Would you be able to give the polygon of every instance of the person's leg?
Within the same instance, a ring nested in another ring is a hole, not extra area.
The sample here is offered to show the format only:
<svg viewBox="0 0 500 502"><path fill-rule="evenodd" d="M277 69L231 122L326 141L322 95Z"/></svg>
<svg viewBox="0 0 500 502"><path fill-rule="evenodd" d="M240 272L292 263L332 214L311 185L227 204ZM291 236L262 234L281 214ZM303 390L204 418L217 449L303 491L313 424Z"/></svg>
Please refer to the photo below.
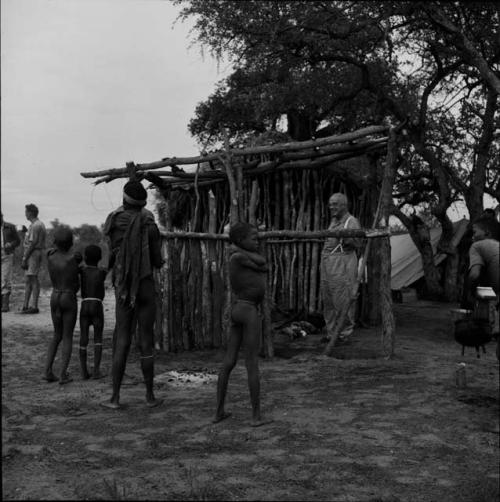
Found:
<svg viewBox="0 0 500 502"><path fill-rule="evenodd" d="M62 343L61 377L59 383L62 384L68 383L72 381L67 372L71 356L74 329L77 318L77 303L76 296L72 293L63 292L61 295L62 317L63 332Z"/></svg>
<svg viewBox="0 0 500 502"><path fill-rule="evenodd" d="M324 257L321 262L320 277L321 294L323 306L323 316L325 320L325 327L327 338L331 338L334 328L337 315L334 302L333 295L334 283L331 276L331 264L334 260L330 257Z"/></svg>
<svg viewBox="0 0 500 502"><path fill-rule="evenodd" d="M354 330L355 324L355 318L356 304L352 300L352 294L354 285L357 278L357 258L355 253L347 255L341 257L345 263L345 271L342 283L343 287L341 293L336 298L338 302L338 309L348 308L347 313L343 324L340 331L340 337L345 340L351 336Z"/></svg>
<svg viewBox="0 0 500 502"><path fill-rule="evenodd" d="M49 343L45 368L45 375L44 377L47 381L52 382L59 380L54 374L52 368L58 346L62 339L63 330L62 327L62 317L59 302L59 294L53 292L51 298L50 304L52 321L54 329L54 333L53 337Z"/></svg>
<svg viewBox="0 0 500 502"><path fill-rule="evenodd" d="M216 414L213 423L217 423L227 418L232 414L225 412L224 408L229 378L230 374L237 362L238 354L242 341L242 331L241 326L233 317L226 351L219 373L217 385L217 403ZM232 317L236 308L234 305L232 311Z"/></svg>
<svg viewBox="0 0 500 502"><path fill-rule="evenodd" d="M32 298L33 308L37 310L38 310L38 305L40 293L40 284L38 274L30 277L32 277Z"/></svg>
<svg viewBox="0 0 500 502"><path fill-rule="evenodd" d="M154 284L151 278L147 278L142 280L139 286L136 311L137 315L138 337L139 347L141 355L140 358L142 371L146 388L146 402L149 407L153 407L161 404L161 401L156 399L153 392L154 370L154 332L153 328L156 315L156 303L154 293ZM132 322L133 326L136 323Z"/></svg>
<svg viewBox="0 0 500 502"><path fill-rule="evenodd" d="M28 267L25 273L29 280L30 285L25 294L25 304L23 308L23 311L28 314L33 314L38 313L38 302L40 291L38 276L40 270L42 258L42 254L40 250L34 250L28 260ZM30 301L29 302L31 296L33 306L29 307Z"/></svg>
<svg viewBox="0 0 500 502"><path fill-rule="evenodd" d="M252 426L258 426L269 422L262 420L260 406L260 380L258 362L258 356L261 342L262 320L256 308L248 304L246 315L246 321L243 325L243 342L245 349L245 361L247 372L249 389L252 408Z"/></svg>
<svg viewBox="0 0 500 502"><path fill-rule="evenodd" d="M9 306L9 302L11 291L11 287L13 264L13 255L5 255L2 251L1 280L1 289L2 301L1 306L2 312L9 312L10 308Z"/></svg>
<svg viewBox="0 0 500 502"><path fill-rule="evenodd" d="M124 306L117 298L115 309L115 344L113 352L112 371L112 395L110 400L100 403L104 406L116 409L120 408L120 389L126 365L127 358L131 342L131 323L134 312L132 308Z"/></svg>
<svg viewBox="0 0 500 502"><path fill-rule="evenodd" d="M85 309L87 308L83 305L84 301L82 303L80 314L80 334L79 357L80 361L81 375L82 379L89 379L90 377L87 366L87 353L89 337L89 320L86 314Z"/></svg>
<svg viewBox="0 0 500 502"><path fill-rule="evenodd" d="M32 275L25 275L25 294L24 298L23 309L21 310L25 311L29 309L29 304L32 292Z"/></svg>
<svg viewBox="0 0 500 502"><path fill-rule="evenodd" d="M93 320L94 338L94 358L93 379L99 379L105 377L100 371L100 367L102 355L102 349L103 329L104 325L102 312L101 315L97 315Z"/></svg>

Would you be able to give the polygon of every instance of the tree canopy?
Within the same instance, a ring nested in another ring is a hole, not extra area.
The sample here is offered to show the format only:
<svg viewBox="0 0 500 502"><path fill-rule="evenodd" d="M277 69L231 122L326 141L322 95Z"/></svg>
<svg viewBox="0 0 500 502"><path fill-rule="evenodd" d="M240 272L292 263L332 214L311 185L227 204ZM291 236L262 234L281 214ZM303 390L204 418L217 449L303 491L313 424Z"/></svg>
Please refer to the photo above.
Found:
<svg viewBox="0 0 500 502"><path fill-rule="evenodd" d="M341 133L371 124L386 122L404 124L404 135L399 138L401 155L394 189L394 212L408 228L419 246L418 235L409 216L416 206L425 204L443 227L443 241L451 240L452 226L446 211L455 200L464 199L472 219L482 213L484 192L500 201L498 93L500 89L500 9L494 2L468 2L262 1L231 1L175 0L181 7L180 19L194 18L195 40L215 56L228 58L234 67L231 75L219 83L211 96L197 107L188 128L205 148L221 143L223 129L228 130L234 145L267 132L282 130L292 139L301 140Z"/></svg>

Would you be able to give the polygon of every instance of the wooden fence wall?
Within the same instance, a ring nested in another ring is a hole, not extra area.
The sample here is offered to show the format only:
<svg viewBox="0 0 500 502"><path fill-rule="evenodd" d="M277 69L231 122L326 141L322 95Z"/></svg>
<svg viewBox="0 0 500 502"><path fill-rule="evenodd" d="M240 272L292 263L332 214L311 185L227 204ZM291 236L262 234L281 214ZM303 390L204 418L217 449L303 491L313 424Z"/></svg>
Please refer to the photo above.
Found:
<svg viewBox="0 0 500 502"><path fill-rule="evenodd" d="M230 296L227 269L227 241L212 239L173 238L163 238L163 253L166 263L159 278L160 285L157 326L158 343L165 351L177 351L225 346L225 329L228 321ZM329 196L336 191L346 192L351 202L351 212L357 216L365 228L372 225L373 209L378 193L345 182L327 171L300 170L267 174L257 177L258 197L254 215L246 214L243 218L251 221L252 217L266 230L283 230L304 231L325 230L330 222L327 204ZM319 266L324 239L288 240L270 238L260 241L271 269L268 275L268 295L270 307L276 306L284 310L315 312L321 309ZM199 187L196 194L186 192L181 205L174 208L181 215L184 225L176 230L221 234L229 220L229 193L227 184L217 184ZM252 179L243 179L240 207L248 208L252 206ZM165 205L167 228L172 231L172 207ZM358 164L364 160L356 159ZM179 221L179 214L174 218Z"/></svg>

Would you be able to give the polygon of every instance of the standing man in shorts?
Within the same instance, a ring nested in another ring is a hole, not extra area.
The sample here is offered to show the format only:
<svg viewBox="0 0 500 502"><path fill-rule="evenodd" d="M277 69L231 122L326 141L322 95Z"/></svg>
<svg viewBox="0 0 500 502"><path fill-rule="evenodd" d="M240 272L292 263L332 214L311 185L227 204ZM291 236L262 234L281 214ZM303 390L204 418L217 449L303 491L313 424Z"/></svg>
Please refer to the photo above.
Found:
<svg viewBox="0 0 500 502"><path fill-rule="evenodd" d="M20 313L27 314L34 314L39 313L38 303L40 292L40 285L38 275L41 268L43 254L46 244L46 230L44 225L38 218L38 209L36 205L32 204L25 205L25 213L26 217L31 223L25 238L24 247L24 252L21 265L21 268L25 270L25 295L23 307ZM32 298L32 304L30 307L30 298Z"/></svg>

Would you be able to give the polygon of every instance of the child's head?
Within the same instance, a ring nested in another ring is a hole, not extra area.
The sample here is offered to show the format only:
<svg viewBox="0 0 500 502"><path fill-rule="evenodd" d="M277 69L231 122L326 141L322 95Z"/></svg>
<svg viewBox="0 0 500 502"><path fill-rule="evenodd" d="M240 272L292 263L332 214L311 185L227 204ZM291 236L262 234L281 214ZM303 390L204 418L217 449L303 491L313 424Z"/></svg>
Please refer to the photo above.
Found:
<svg viewBox="0 0 500 502"><path fill-rule="evenodd" d="M255 226L245 222L238 222L230 227L229 232L229 238L231 242L238 246L251 251L256 251L258 248L258 232Z"/></svg>
<svg viewBox="0 0 500 502"><path fill-rule="evenodd" d="M499 240L499 224L496 219L487 214L483 214L474 221L472 229L473 233L473 241L478 241L489 238Z"/></svg>
<svg viewBox="0 0 500 502"><path fill-rule="evenodd" d="M84 250L84 254L85 262L87 265L96 266L101 259L102 257L102 252L100 247L96 245L87 245Z"/></svg>
<svg viewBox="0 0 500 502"><path fill-rule="evenodd" d="M59 226L54 233L54 243L56 247L60 250L64 251L68 251L72 247L73 243L73 235L71 229L68 227L63 226Z"/></svg>

